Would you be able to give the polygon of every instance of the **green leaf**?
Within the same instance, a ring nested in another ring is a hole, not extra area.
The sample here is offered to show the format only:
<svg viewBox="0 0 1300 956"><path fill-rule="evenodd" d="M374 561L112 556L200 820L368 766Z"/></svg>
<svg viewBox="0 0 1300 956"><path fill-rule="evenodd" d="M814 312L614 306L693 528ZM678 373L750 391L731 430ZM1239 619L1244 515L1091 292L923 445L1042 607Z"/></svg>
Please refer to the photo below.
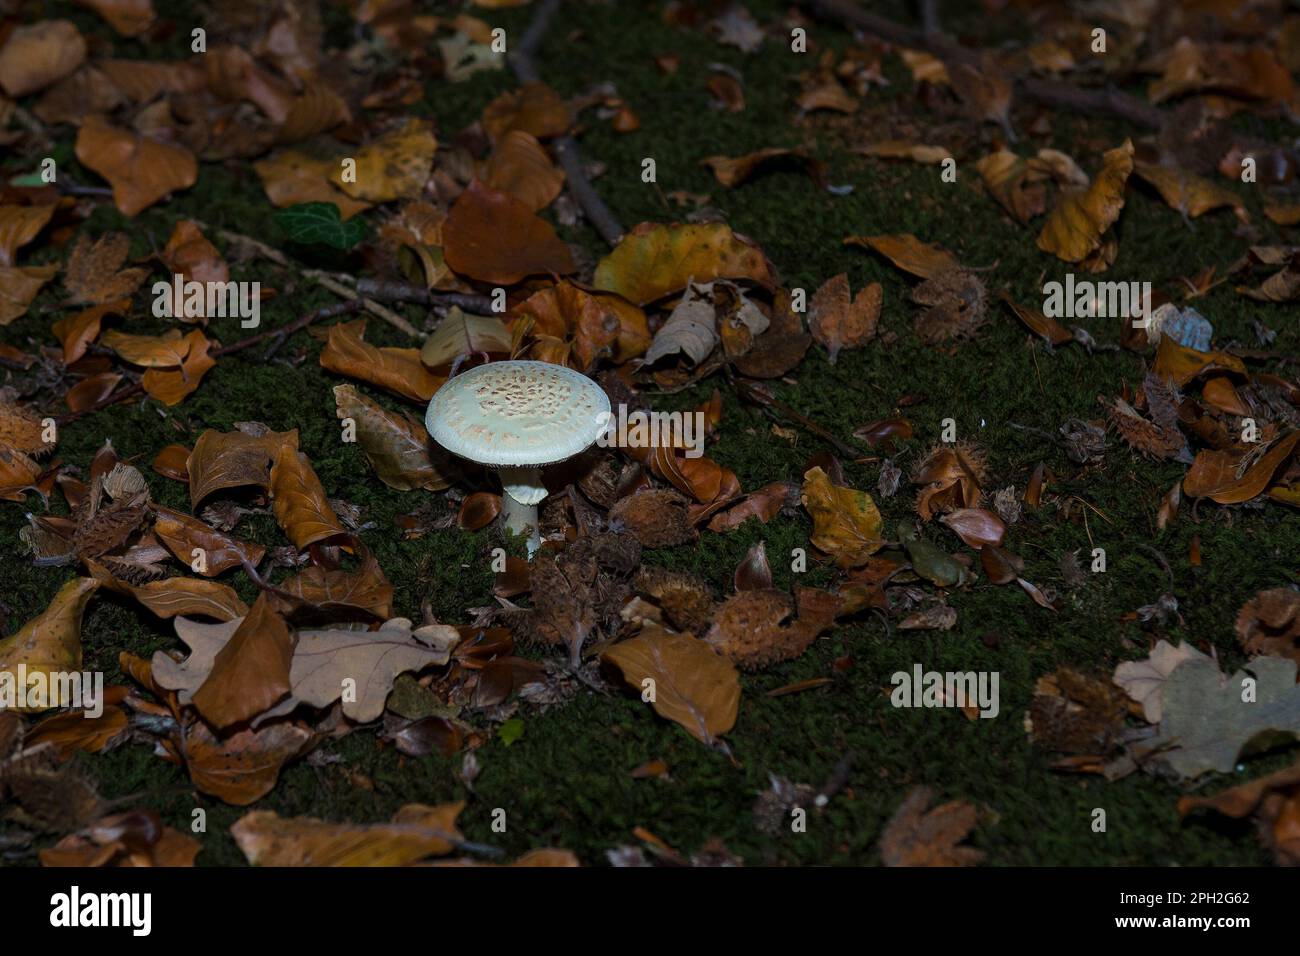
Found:
<svg viewBox="0 0 1300 956"><path fill-rule="evenodd" d="M304 244L325 244L341 250L347 250L358 244L366 235L365 222L355 218L347 222L343 221L337 206L327 202L312 202L290 206L276 213L276 220L293 242Z"/></svg>
<svg viewBox="0 0 1300 956"><path fill-rule="evenodd" d="M10 184L15 187L39 187L46 184L40 172L34 172L16 176L10 179Z"/></svg>
<svg viewBox="0 0 1300 956"><path fill-rule="evenodd" d="M503 723L498 730L498 736L504 744L508 747L523 736L525 727L523 719L517 718L511 718Z"/></svg>

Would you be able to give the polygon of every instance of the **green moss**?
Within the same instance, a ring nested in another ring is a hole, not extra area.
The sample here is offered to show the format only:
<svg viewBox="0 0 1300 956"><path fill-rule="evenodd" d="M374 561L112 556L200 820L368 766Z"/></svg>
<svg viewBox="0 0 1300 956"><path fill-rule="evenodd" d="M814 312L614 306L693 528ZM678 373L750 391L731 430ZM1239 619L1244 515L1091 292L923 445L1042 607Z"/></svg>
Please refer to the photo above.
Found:
<svg viewBox="0 0 1300 956"><path fill-rule="evenodd" d="M702 30L665 27L649 4L633 30L624 4L566 5L540 60L543 75L564 95L610 79L643 122L639 131L624 136L587 114L582 149L607 167L596 186L625 224L685 216L663 197L676 190L708 194L735 229L759 241L788 284L812 289L837 272L885 286L884 328L894 341L843 353L832 367L819 345L775 392L845 441L862 424L892 414L905 393L925 398L905 411L917 434L895 457L909 468L936 439L944 417L988 455L987 489L1022 486L1039 460L1059 476L1053 491L1083 499L1068 520L1054 510L1027 511L1007 543L1026 558L1025 578L1066 596L1057 614L1035 606L1021 590L979 583L949 596L959 621L948 633L887 632L875 617L845 622L798 660L747 676L729 760L658 718L633 695L584 693L562 707L520 710L527 732L509 747L489 734L472 793L457 778L461 758L405 758L366 732L321 744L329 760L291 765L259 808L358 822L385 820L405 802L469 801L461 822L467 836L517 854L537 845L565 845L593 864L642 825L688 854L715 836L750 863L877 863L879 832L909 786L922 783L990 811L972 838L994 864L1253 864L1267 861L1247 827L1210 821L1184 826L1175 813L1176 788L1141 774L1117 783L1056 774L1028 743L1020 722L1037 678L1064 664L1099 676L1142 653L1152 635L1128 616L1171 586L1141 544L1151 543L1169 559L1182 618L1159 633L1214 646L1228 668L1241 662L1231 625L1237 609L1258 590L1294 580L1300 515L1284 508L1187 510L1169 529L1155 531L1154 512L1184 468L1141 459L1114 440L1103 464L1081 470L1055 445L1009 424L1054 432L1066 417L1101 418L1098 400L1142 379L1143 359L1127 353L1044 350L993 300L988 329L954 350L924 347L914 337L908 280L883 259L841 242L848 235L909 232L945 246L1019 301L1037 302L1043 282L1068 272L982 194L966 156L956 186L940 183L935 168L865 160L846 151L833 123L817 118L791 126L799 73L813 67L772 40L756 58L719 45ZM105 438L144 468L156 499L187 509L186 489L146 468L160 447L252 419L281 430L294 428L329 493L359 505L372 528L361 535L396 588L396 612L417 619L426 596L440 621L464 622L469 608L491 605L490 534L442 530L406 541L393 520L429 502L428 494L394 492L377 481L356 446L342 444L330 389L343 380L319 368L320 342L300 334L267 363L255 349L222 360L195 394L171 410L148 402L110 408L63 429L58 457L84 467ZM1144 186L1134 185L1120 227L1119 259L1106 278L1148 281L1166 289L1206 265L1225 270L1242 246L1229 212L1212 213L1189 227ZM189 217L278 244L282 238L256 176L246 164L206 164L195 187L129 221L101 202L84 228L91 233L126 230L136 257L162 247L178 218ZM135 743L84 762L108 798L134 794L185 830L197 805L209 811L202 864L243 861L227 830L244 811L185 790L183 772ZM716 379L657 403L683 409L722 389L725 415L712 456L737 472L745 489L798 476L824 442L803 431L790 443ZM829 567L790 572L791 549L807 546L808 521L801 515L702 537L696 545L647 553L646 562L695 571L725 596L737 564L754 542L765 540L778 587L831 582ZM1001 676L1001 715L971 722L953 711L895 710L885 696L891 674L919 662L934 670L997 670ZM116 655L177 647L170 625L121 600L100 594L85 616L86 663L121 682ZM800 835L766 836L754 827L750 808L772 773L818 785L850 751L857 759L849 785ZM773 172L731 191L718 186L700 158L805 142L851 194L820 193L802 173ZM42 610L71 571L33 568L13 550L24 508L0 506L0 567L11 627ZM1196 302L1223 341L1252 342L1251 317L1278 329L1277 352L1296 355L1300 334L1280 307L1252 304L1223 284ZM413 112L432 117L446 143L514 80L503 72L480 74L465 84L431 83ZM331 300L328 295L265 262L235 265L235 275L277 290L262 311L268 329ZM1077 142L1122 142L1124 129L1060 115L1048 140L1092 169L1098 158ZM738 115L711 110L705 85L714 61L743 70L748 108ZM1066 592L1057 566L1062 554L1105 547L1109 566L1075 593ZM8 343L46 343L57 286L2 334ZM878 502L890 528L914 515L911 492ZM272 519L250 518L240 532L269 546L282 542ZM879 465L844 462L850 484L874 490ZM890 60L891 85L870 98L909 99L907 76ZM629 771L653 758L668 762L670 779L634 780ZM1276 241L1255 191L1238 185L1256 226ZM82 182L99 181L72 160L70 130L63 129L57 152ZM767 691L819 676L833 681L815 690L769 698ZM407 345L398 332L372 318L367 337L378 344ZM308 263L361 270L360 260L323 260L318 249L293 249ZM590 228L560 230L595 256L604 250ZM950 532L934 524L925 533L950 552L965 550ZM528 11L490 15L518 38ZM815 41L842 49L846 34L818 25ZM653 57L680 54L680 70L663 76ZM658 188L640 182L645 157L657 162ZM1107 834L1090 831L1094 807L1108 810ZM784 14L782 3L754 3L765 22ZM245 334L232 323L210 330L227 343ZM161 328L141 314L129 320L133 332ZM344 41L351 24L335 16L327 28ZM506 833L491 830L493 809L507 812ZM1187 560L1192 537L1200 539L1202 566ZM1089 325L1099 341L1115 340L1115 329ZM177 43L138 55L183 55ZM1271 769L1276 760L1252 762L1250 776ZM100 29L89 14L76 13L84 30ZM26 167L6 157L6 176Z"/></svg>

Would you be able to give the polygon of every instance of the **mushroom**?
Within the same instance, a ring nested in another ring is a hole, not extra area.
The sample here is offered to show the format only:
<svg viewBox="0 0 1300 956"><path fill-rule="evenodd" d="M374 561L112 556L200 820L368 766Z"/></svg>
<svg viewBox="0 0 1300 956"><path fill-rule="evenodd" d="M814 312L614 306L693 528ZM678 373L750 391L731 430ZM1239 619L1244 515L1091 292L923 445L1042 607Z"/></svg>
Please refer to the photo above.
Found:
<svg viewBox="0 0 1300 956"><path fill-rule="evenodd" d="M426 413L426 427L433 439L452 454L499 470L503 491L503 520L508 531L528 534L528 552L530 559L540 546L537 505L548 495L539 468L569 459L588 449L607 428L611 405L603 390L589 378L569 368L541 361L500 361L479 366L454 376L435 393Z"/></svg>

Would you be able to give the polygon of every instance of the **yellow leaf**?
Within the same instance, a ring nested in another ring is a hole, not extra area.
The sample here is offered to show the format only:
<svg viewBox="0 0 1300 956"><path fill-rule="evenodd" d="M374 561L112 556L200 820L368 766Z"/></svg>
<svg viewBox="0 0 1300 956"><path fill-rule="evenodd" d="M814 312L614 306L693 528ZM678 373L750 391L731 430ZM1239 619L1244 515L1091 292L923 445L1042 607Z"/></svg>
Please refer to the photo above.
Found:
<svg viewBox="0 0 1300 956"><path fill-rule="evenodd" d="M330 181L353 198L373 202L382 202L403 198L413 198L420 193L431 172L437 142L427 121L411 119L399 130L384 136L359 150L355 158L355 177L345 174L344 164L340 163L330 175Z"/></svg>
<svg viewBox="0 0 1300 956"><path fill-rule="evenodd" d="M642 305L684 288L689 280L704 284L716 278L748 279L769 286L773 278L766 259L760 249L737 236L724 224L669 225L642 223L622 239L617 247L598 264L593 283L598 290L616 292L636 305Z"/></svg>
<svg viewBox="0 0 1300 956"><path fill-rule="evenodd" d="M813 518L814 527L810 540L814 546L832 556L841 567L862 565L883 543L881 536L882 518L871 496L855 489L834 485L821 467L814 467L805 473L802 495L803 504Z"/></svg>
<svg viewBox="0 0 1300 956"><path fill-rule="evenodd" d="M0 671L16 675L19 665L24 665L27 674L42 673L48 678L55 673L81 671L82 664L81 625L84 609L91 595L98 587L98 582L91 578L77 577L65 584L56 595L46 610L26 623L14 634L0 642ZM16 708L22 713L46 708Z"/></svg>
<svg viewBox="0 0 1300 956"><path fill-rule="evenodd" d="M1104 235L1117 219L1124 205L1124 191L1127 180L1133 169L1133 145L1127 139L1122 145L1105 153L1102 168L1088 187L1080 191L1063 192L1038 238L1038 247L1067 262L1081 263L1102 248Z"/></svg>

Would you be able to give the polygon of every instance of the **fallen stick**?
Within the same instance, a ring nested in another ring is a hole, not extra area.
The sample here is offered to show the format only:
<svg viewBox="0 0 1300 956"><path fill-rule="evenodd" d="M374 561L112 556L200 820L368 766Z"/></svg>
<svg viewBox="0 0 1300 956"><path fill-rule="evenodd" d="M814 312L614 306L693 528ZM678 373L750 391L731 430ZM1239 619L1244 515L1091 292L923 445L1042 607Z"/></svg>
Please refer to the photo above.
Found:
<svg viewBox="0 0 1300 956"><path fill-rule="evenodd" d="M493 312L491 297L469 293L435 292L420 286L396 281L362 278L358 278L356 289L357 295L387 302L407 302L431 306L458 307L466 311L482 315Z"/></svg>
<svg viewBox="0 0 1300 956"><path fill-rule="evenodd" d="M561 135L551 142L566 177L566 183L570 192L590 223L611 247L618 244L625 232L617 218L596 192L583 170L581 157L576 141L568 135ZM542 82L534 58L560 4L560 0L544 0L538 6L521 42L507 58L520 84L537 83Z"/></svg>

